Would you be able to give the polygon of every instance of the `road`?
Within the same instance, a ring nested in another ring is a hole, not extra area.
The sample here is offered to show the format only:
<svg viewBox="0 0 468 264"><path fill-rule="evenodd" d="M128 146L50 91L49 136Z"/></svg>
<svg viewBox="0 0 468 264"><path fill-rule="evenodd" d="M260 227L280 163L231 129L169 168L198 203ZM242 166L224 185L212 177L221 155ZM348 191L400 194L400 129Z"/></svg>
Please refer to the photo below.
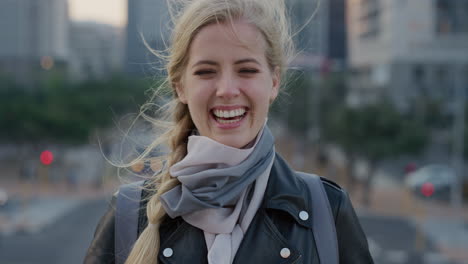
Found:
<svg viewBox="0 0 468 264"><path fill-rule="evenodd" d="M395 217L386 217L374 215L360 215L361 224L368 238L370 251L374 258L375 263L382 264L459 264L450 261L438 252L437 252L432 242L426 237L409 221L403 218Z"/></svg>
<svg viewBox="0 0 468 264"><path fill-rule="evenodd" d="M82 263L85 252L91 240L96 225L100 217L106 209L107 201L100 199L85 202L37 234L18 234L8 237L1 238L0 245L0 257L1 263L10 264L74 264ZM418 233L416 228L408 221L402 218L396 218L373 215L360 215L362 226L368 237L371 251L376 263L382 264L461 264L447 261L444 257L436 252L432 244L422 235Z"/></svg>
<svg viewBox="0 0 468 264"><path fill-rule="evenodd" d="M0 257L1 263L8 264L73 264L81 264L88 246L91 240L97 223L100 217L107 208L107 202L104 200L91 200L83 203L74 210L61 218L55 223L49 225L37 234L17 234L13 236L5 237L0 237Z"/></svg>

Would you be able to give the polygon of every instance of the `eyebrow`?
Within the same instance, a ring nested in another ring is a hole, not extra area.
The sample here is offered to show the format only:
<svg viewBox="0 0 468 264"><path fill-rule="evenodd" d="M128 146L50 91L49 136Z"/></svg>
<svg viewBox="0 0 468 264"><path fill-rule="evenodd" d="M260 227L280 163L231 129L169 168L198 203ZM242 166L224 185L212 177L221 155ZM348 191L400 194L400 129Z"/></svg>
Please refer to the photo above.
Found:
<svg viewBox="0 0 468 264"><path fill-rule="evenodd" d="M252 58L244 58L246 59L241 59L234 62L235 65L246 63L250 63L248 62L254 63L260 65L261 65L256 59ZM214 66L218 65L218 63L214 61L208 60L201 60L197 62L192 66L192 68L199 65L205 64L210 65L214 65Z"/></svg>

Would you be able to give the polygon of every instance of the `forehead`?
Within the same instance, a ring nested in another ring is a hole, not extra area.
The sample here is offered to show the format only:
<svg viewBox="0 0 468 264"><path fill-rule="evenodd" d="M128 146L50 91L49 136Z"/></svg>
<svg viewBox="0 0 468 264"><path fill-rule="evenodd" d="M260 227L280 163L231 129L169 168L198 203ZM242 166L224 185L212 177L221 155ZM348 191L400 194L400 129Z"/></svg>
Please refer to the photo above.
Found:
<svg viewBox="0 0 468 264"><path fill-rule="evenodd" d="M260 32L256 27L241 20L237 20L232 23L218 23L207 25L200 30L194 38L191 44L189 53L190 57L190 62L200 57L214 57L221 55L224 57L253 56L259 59L265 55L266 41Z"/></svg>

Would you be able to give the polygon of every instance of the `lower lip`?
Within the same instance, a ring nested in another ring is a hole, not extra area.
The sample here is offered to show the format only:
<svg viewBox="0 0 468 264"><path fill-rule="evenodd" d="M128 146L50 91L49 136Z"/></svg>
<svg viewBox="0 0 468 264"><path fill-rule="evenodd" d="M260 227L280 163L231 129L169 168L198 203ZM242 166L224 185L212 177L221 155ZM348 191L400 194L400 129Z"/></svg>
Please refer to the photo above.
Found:
<svg viewBox="0 0 468 264"><path fill-rule="evenodd" d="M222 123L218 122L214 116L212 114L211 117L212 119L218 128L223 129L233 129L241 126L241 125L246 118L248 114L247 112L240 120L235 122L229 123Z"/></svg>

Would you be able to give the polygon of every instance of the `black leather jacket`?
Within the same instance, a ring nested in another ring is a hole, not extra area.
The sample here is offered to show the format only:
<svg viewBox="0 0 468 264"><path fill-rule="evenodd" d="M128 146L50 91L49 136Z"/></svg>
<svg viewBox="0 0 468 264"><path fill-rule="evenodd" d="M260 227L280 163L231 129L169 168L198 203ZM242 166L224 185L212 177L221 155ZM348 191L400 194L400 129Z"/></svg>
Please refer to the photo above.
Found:
<svg viewBox="0 0 468 264"><path fill-rule="evenodd" d="M307 197L308 188L302 180L298 178L284 160L277 154L270 176L263 202L248 229L235 256L234 263L253 263L257 264L266 263L297 263L312 264L319 263L311 222L299 219L299 212L304 210L311 214ZM334 216L338 240L340 264L368 264L373 263L368 247L367 241L347 194L336 184L326 179L322 179ZM190 225L180 217L173 219L167 217L163 222L160 228L161 246L160 245L159 263L207 263L207 249L203 231ZM93 264L114 263L114 201L107 212L102 218L95 232L95 236L84 260L84 264ZM145 210L140 211L138 233L142 232L147 224ZM290 254L288 258L282 258L280 251L284 248L290 249ZM162 253L165 248L171 248L173 253L171 257L164 257ZM150 194L143 192L144 197ZM145 206L143 201L141 206Z"/></svg>

